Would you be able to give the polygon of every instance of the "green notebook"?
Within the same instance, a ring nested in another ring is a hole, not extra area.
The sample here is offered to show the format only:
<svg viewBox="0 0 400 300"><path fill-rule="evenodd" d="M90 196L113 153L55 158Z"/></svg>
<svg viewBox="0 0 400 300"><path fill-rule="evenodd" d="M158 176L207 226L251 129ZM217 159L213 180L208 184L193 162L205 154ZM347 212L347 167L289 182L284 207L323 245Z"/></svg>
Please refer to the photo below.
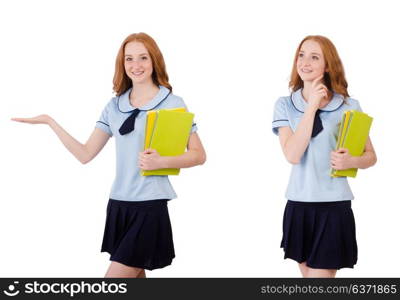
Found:
<svg viewBox="0 0 400 300"><path fill-rule="evenodd" d="M156 150L162 156L175 156L183 154L185 152L190 134L194 116L193 113L169 110L158 110L153 130L150 141L150 148ZM171 169L162 169L146 171L142 170L141 174L144 176L155 175L179 175L180 169Z"/></svg>
<svg viewBox="0 0 400 300"><path fill-rule="evenodd" d="M364 113L359 111L352 110L350 111L345 111L343 117L339 132L336 149L342 148L346 148L352 156L360 156L363 154L368 137L373 118ZM339 170L331 169L331 177L356 177L357 171L356 167L351 169Z"/></svg>

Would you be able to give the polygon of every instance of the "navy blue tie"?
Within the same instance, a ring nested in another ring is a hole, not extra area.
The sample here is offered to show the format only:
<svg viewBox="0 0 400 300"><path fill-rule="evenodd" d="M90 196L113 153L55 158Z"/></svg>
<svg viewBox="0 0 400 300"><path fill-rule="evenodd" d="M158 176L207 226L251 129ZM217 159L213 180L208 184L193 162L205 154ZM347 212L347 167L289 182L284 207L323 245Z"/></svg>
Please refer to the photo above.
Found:
<svg viewBox="0 0 400 300"><path fill-rule="evenodd" d="M313 125L312 134L311 136L312 138L318 135L323 129L322 120L321 122L320 114L322 111L318 109L316 112Z"/></svg>
<svg viewBox="0 0 400 300"><path fill-rule="evenodd" d="M133 131L135 127L135 121L136 117L140 111L139 109L135 109L131 114L124 122L121 126L119 130L120 134L123 135L124 135Z"/></svg>

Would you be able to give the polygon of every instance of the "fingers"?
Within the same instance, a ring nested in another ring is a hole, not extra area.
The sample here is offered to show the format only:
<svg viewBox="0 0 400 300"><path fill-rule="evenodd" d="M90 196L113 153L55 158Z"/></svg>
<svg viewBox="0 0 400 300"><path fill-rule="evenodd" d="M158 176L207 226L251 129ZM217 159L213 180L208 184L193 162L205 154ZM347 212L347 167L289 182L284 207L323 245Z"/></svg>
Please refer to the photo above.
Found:
<svg viewBox="0 0 400 300"><path fill-rule="evenodd" d="M139 153L139 159L143 159L147 157L149 157L149 155L156 153L157 153L157 151L152 149L145 149L144 151L140 152Z"/></svg>
<svg viewBox="0 0 400 300"><path fill-rule="evenodd" d="M157 153L157 151L153 149L145 149L144 151L139 153L139 159L143 159L143 160L148 158L153 157L153 155Z"/></svg>
<svg viewBox="0 0 400 300"><path fill-rule="evenodd" d="M138 162L138 167L142 169L143 170L152 170L157 168L158 166L158 159L159 155L157 151L154 149L145 149L144 151L139 153Z"/></svg>
<svg viewBox="0 0 400 300"><path fill-rule="evenodd" d="M332 151L331 154L331 159L338 160L342 159L345 154L346 153L342 153L337 151Z"/></svg>
<svg viewBox="0 0 400 300"><path fill-rule="evenodd" d="M143 158L139 158L138 163L138 167L143 170L148 170L150 169L151 161L149 161L149 158L144 156Z"/></svg>
<svg viewBox="0 0 400 300"><path fill-rule="evenodd" d="M27 124L38 124L40 123L33 120L21 118L16 118L11 120L14 121Z"/></svg>
<svg viewBox="0 0 400 300"><path fill-rule="evenodd" d="M348 149L344 148L339 148L338 150L334 151L331 152L331 154L330 163L332 168L338 170L343 170L347 169L351 167L350 162L350 157Z"/></svg>
<svg viewBox="0 0 400 300"><path fill-rule="evenodd" d="M330 164L332 168L337 170L341 168L342 162L343 161L339 158L335 157L331 157Z"/></svg>
<svg viewBox="0 0 400 300"><path fill-rule="evenodd" d="M341 161L347 157L349 153L347 148L341 148L339 149L331 152L331 159L338 161Z"/></svg>
<svg viewBox="0 0 400 300"><path fill-rule="evenodd" d="M148 164L150 159L151 159L150 155L154 152L152 149L147 149L142 152L139 153L138 162L138 167L142 169L146 169L147 165ZM152 151L149 151L150 150Z"/></svg>
<svg viewBox="0 0 400 300"><path fill-rule="evenodd" d="M323 76L323 74L322 74L316 78L312 81L312 87L314 87L322 80Z"/></svg>
<svg viewBox="0 0 400 300"><path fill-rule="evenodd" d="M12 121L23 122L23 123L36 124L49 124L52 119L49 115L44 114L33 117L27 118L11 118Z"/></svg>
<svg viewBox="0 0 400 300"><path fill-rule="evenodd" d="M28 119L26 118L11 118L12 121L23 122L27 122Z"/></svg>
<svg viewBox="0 0 400 300"><path fill-rule="evenodd" d="M318 91L323 91L328 92L328 88L323 84L322 83L318 84L316 87L315 85L315 90Z"/></svg>
<svg viewBox="0 0 400 300"><path fill-rule="evenodd" d="M142 169L144 169L147 163L147 161L146 157L143 156L139 156L138 163L138 167Z"/></svg>
<svg viewBox="0 0 400 300"><path fill-rule="evenodd" d="M147 149L145 149L144 152L146 154L150 154L158 152L157 151L153 149L149 148Z"/></svg>
<svg viewBox="0 0 400 300"><path fill-rule="evenodd" d="M321 80L323 77L323 75L321 75L313 80L311 87L312 94L313 94L319 99L327 99L329 94L329 90L328 89L321 81Z"/></svg>
<svg viewBox="0 0 400 300"><path fill-rule="evenodd" d="M323 97L326 98L328 97L328 88L323 84L321 83L315 86L315 91Z"/></svg>
<svg viewBox="0 0 400 300"><path fill-rule="evenodd" d="M340 158L340 155L334 152L332 152L331 155L331 160L336 160Z"/></svg>
<svg viewBox="0 0 400 300"><path fill-rule="evenodd" d="M326 90L320 89L322 90L317 91L316 95L317 94L321 99L326 99L328 96L328 94Z"/></svg>
<svg viewBox="0 0 400 300"><path fill-rule="evenodd" d="M146 149L139 153L140 154L144 154L142 155L153 153L154 150L149 148Z"/></svg>

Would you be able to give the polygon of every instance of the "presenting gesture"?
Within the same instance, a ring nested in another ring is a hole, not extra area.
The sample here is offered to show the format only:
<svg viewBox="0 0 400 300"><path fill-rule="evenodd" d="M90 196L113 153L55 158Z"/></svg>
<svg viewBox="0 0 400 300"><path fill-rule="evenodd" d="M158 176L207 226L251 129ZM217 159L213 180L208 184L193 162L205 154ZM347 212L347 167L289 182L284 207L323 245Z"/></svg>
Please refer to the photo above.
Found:
<svg viewBox="0 0 400 300"><path fill-rule="evenodd" d="M97 128L95 129L85 144L80 143L65 130L52 118L49 115L43 114L35 117L29 118L12 118L11 120L18 122L30 124L47 124L55 133L70 153L71 152L81 163L85 164L94 158L101 150L104 146L108 140L110 136L101 130Z"/></svg>
<svg viewBox="0 0 400 300"><path fill-rule="evenodd" d="M29 118L12 118L11 120L24 123L35 124L48 124L51 122L52 118L49 116L45 114L43 114L35 117Z"/></svg>

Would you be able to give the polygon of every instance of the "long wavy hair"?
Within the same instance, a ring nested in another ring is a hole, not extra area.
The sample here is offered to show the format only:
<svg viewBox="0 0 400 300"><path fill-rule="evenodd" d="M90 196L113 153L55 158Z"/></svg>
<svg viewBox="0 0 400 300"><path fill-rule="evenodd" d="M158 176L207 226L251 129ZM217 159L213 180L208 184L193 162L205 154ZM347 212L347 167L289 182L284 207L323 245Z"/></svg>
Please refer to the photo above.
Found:
<svg viewBox="0 0 400 300"><path fill-rule="evenodd" d="M118 97L132 87L132 82L130 78L126 74L124 65L125 53L125 46L130 42L141 42L145 47L149 53L152 62L153 68L152 79L155 85L159 86L160 85L165 87L172 91L172 87L169 83L169 78L167 73L165 64L163 56L159 48L153 38L145 33L134 33L125 38L121 45L117 55L115 66L115 71L113 81L113 89Z"/></svg>
<svg viewBox="0 0 400 300"><path fill-rule="evenodd" d="M346 99L349 95L347 89L348 85L345 76L344 68L337 51L333 43L327 38L323 36L317 35L311 35L304 38L299 45L296 51L292 69L291 76L289 84L289 88L294 92L299 89L303 88L304 84L297 71L297 61L302 44L307 40L311 40L316 42L320 45L325 61L327 70L324 74L324 83L330 91L334 92L341 95Z"/></svg>

